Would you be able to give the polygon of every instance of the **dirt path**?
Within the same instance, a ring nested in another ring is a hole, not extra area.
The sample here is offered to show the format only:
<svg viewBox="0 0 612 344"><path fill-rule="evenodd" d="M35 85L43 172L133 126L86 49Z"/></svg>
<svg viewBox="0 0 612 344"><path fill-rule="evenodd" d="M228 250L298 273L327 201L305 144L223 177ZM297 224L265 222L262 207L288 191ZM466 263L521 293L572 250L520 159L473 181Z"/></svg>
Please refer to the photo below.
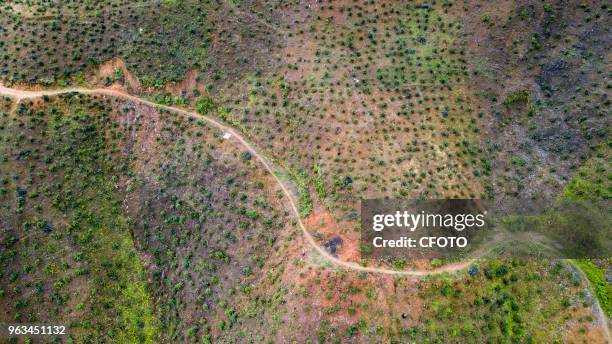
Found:
<svg viewBox="0 0 612 344"><path fill-rule="evenodd" d="M14 99L18 102L25 99L33 99L45 96L52 96L70 93L77 93L95 95L103 95L130 100L139 103L202 120L230 135L249 151L252 155L256 157L274 178L288 199L290 207L305 237L314 250L334 265L357 271L398 275L424 276L446 272L452 272L464 269L471 265L476 259L471 259L461 262L449 264L439 268L428 270L404 270L400 271L374 267L366 267L355 263L343 261L332 255L316 243L312 235L308 232L299 215L294 195L272 166L266 157L261 154L245 139L243 135L229 126L213 118L190 111L171 106L161 105L145 99L115 89L105 88L90 89L86 88L69 88L54 90L30 91L8 88L0 84L0 94ZM508 238L504 236L497 238L488 246L492 246ZM480 257L487 253L489 249L484 249L474 256Z"/></svg>
<svg viewBox="0 0 612 344"><path fill-rule="evenodd" d="M39 98L45 96L52 96L70 93L77 93L95 95L103 95L130 100L156 108L166 110L205 121L211 125L229 134L250 152L254 156L255 156L274 178L288 199L290 207L305 237L312 248L330 263L335 266L358 271L398 275L424 276L448 272L453 272L465 269L473 263L475 259L449 264L439 268L428 270L393 270L382 268L362 266L356 263L341 260L332 255L319 245L308 231L300 218L294 195L289 189L284 181L280 178L267 158L258 152L239 132L217 120L194 112L171 106L161 105L139 97L131 95L119 90L106 88L89 89L85 88L68 88L55 90L29 91L8 88L0 84L0 94L14 99L18 102L22 100Z"/></svg>
<svg viewBox="0 0 612 344"><path fill-rule="evenodd" d="M8 88L0 84L0 96L7 96L14 99L18 103L22 100L72 93L77 93L95 95L102 95L129 100L139 103L202 120L230 135L230 139L235 139L260 161L260 162L274 178L288 199L290 207L304 236L312 248L334 266L352 270L373 273L410 276L426 276L449 272L454 272L465 269L474 263L476 259L471 259L461 262L449 264L442 267L430 270L403 270L399 271L382 268L361 266L355 263L343 261L333 256L319 245L305 227L300 217L293 194L285 183L275 171L271 163L250 144L239 132L217 120L194 112L171 106L162 105L131 95L119 90L104 88L91 89L83 88L69 88L56 90L34 91L28 91ZM602 321L608 344L612 342L607 317L595 296L593 306ZM476 256L483 256L490 250L486 248L479 252ZM583 271L576 267L589 286L590 284ZM496 240L487 246L493 246L500 241Z"/></svg>

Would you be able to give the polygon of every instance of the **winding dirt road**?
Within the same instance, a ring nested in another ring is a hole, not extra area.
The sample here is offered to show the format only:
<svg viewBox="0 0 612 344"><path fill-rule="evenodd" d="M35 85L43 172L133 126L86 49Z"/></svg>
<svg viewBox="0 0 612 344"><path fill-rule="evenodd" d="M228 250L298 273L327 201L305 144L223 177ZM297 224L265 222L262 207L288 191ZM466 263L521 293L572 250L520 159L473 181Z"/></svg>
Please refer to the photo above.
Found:
<svg viewBox="0 0 612 344"><path fill-rule="evenodd" d="M162 109L205 121L211 125L229 134L234 138L256 158L274 178L288 199L290 207L299 226L311 247L331 264L338 267L364 272L414 276L424 276L449 272L453 272L465 269L473 263L474 259L446 265L439 268L428 270L394 270L383 268L362 266L356 263L344 261L332 255L318 244L304 225L299 215L294 195L275 170L270 162L261 154L245 139L243 135L227 125L213 118L190 111L171 106L161 105L116 89L104 88L89 89L85 88L69 88L53 90L35 91L30 91L8 88L0 84L0 95L12 98L18 102L23 100L39 98L45 96L53 96L71 93L76 93L94 95L102 95L129 100L156 108Z"/></svg>
<svg viewBox="0 0 612 344"><path fill-rule="evenodd" d="M69 88L53 90L33 91L19 90L5 87L0 83L0 96L6 96L14 99L17 105L22 100L73 93L107 96L124 99L198 119L202 120L230 135L249 152L258 159L265 168L274 178L288 199L290 207L304 236L312 248L333 266L362 272L410 276L426 276L449 272L454 272L462 270L474 263L476 259L472 259L461 262L446 265L439 268L428 270L392 270L384 268L362 266L358 264L341 260L329 253L318 244L306 228L302 221L297 208L295 198L293 194L265 156L261 154L238 132L231 127L213 118L190 111L171 106L161 105L116 89L104 88L89 89L85 88ZM603 329L609 343L612 343L607 317L596 298L594 302L594 311L598 313L601 320ZM588 285L590 284L583 272L576 267ZM484 255L486 251L480 253Z"/></svg>

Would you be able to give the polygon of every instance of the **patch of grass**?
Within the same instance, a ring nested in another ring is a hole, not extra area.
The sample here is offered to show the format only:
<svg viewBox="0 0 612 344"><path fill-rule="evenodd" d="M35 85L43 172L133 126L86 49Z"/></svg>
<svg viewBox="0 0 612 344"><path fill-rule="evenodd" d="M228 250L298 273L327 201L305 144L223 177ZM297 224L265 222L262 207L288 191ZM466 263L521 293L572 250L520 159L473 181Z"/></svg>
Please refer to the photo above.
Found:
<svg viewBox="0 0 612 344"><path fill-rule="evenodd" d="M207 96L201 96L196 102L196 108L197 112L203 115L206 115L215 108L215 105L213 99Z"/></svg>
<svg viewBox="0 0 612 344"><path fill-rule="evenodd" d="M529 100L530 95L528 91L526 90L522 90L511 93L503 102L503 104L507 106L520 102L528 102Z"/></svg>
<svg viewBox="0 0 612 344"><path fill-rule="evenodd" d="M413 341L473 342L496 342L500 341L525 342L554 342L560 339L559 332L553 330L566 321L566 317L571 317L570 307L574 304L579 305L579 301L571 301L580 297L577 288L560 286L570 284L568 271L561 265L556 265L551 268L545 262L513 260L490 260L471 268L469 275L457 279L443 276L435 278L426 285L422 285L420 295L425 304L421 318L425 320L423 326L399 329L401 337Z"/></svg>
<svg viewBox="0 0 612 344"><path fill-rule="evenodd" d="M612 196L612 175L610 169L612 140L599 146L594 155L579 168L574 176L568 184L564 188L562 194L562 198L573 199L599 200L597 199L609 200Z"/></svg>
<svg viewBox="0 0 612 344"><path fill-rule="evenodd" d="M586 275L596 296L598 299L602 308L608 317L612 317L612 285L607 281L606 274L606 270L600 267L588 259L578 259L573 261Z"/></svg>
<svg viewBox="0 0 612 344"><path fill-rule="evenodd" d="M313 208L313 203L308 186L309 179L305 172L301 170L297 170L290 168L286 168L291 179L296 183L298 190L298 210L301 217L307 217L312 212Z"/></svg>

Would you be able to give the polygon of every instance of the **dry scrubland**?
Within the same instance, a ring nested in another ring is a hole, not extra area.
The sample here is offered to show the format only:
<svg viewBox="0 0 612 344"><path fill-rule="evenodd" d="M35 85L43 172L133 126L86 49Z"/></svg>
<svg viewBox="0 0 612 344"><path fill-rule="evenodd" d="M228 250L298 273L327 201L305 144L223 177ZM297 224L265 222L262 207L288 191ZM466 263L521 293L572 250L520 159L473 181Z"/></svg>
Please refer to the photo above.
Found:
<svg viewBox="0 0 612 344"><path fill-rule="evenodd" d="M278 168L297 196L300 215L320 245L339 235L344 242L337 252L340 259L359 262L359 198L528 198L541 196L592 199L610 199L609 79L610 11L605 2L517 1L476 2L472 1L298 1L161 1L37 2L4 1L0 7L0 73L3 83L25 88L55 88L71 85L118 88L162 104L191 108L232 125ZM0 260L0 321L63 321L70 324L76 342L94 342L100 335L107 340L165 342L309 342L484 342L509 338L514 342L606 342L600 315L592 305L595 296L610 315L609 260L580 261L592 288L573 265L560 261L481 261L460 274L418 279L335 269L308 247L278 186L251 155L220 132L192 119L123 100L70 94L16 105L3 99L0 123ZM427 268L432 264L396 261L366 263L396 269Z"/></svg>

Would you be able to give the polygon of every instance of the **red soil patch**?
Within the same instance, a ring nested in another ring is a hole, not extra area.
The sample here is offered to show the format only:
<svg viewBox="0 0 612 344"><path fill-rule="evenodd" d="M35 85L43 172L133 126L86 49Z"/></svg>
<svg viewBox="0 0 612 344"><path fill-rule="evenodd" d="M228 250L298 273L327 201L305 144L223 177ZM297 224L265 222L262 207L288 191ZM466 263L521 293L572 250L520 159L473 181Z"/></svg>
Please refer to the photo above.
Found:
<svg viewBox="0 0 612 344"><path fill-rule="evenodd" d="M342 239L342 243L338 247L336 254L338 258L344 261L350 261L357 262L361 259L359 248L360 235L358 231L352 230L356 227L354 223L346 222L337 222L333 215L321 206L316 206L310 216L304 220L304 224L314 237L319 240L323 240L322 244L334 238L339 237Z"/></svg>
<svg viewBox="0 0 612 344"><path fill-rule="evenodd" d="M126 89L129 93L133 93L138 94L142 91L142 86L139 81L128 69L125 64L120 58L114 58L110 60L101 64L97 72L92 81L93 84L103 83L105 78L112 78L116 70L121 70L123 74L124 78L124 82L117 82L112 86L119 87L122 89Z"/></svg>

